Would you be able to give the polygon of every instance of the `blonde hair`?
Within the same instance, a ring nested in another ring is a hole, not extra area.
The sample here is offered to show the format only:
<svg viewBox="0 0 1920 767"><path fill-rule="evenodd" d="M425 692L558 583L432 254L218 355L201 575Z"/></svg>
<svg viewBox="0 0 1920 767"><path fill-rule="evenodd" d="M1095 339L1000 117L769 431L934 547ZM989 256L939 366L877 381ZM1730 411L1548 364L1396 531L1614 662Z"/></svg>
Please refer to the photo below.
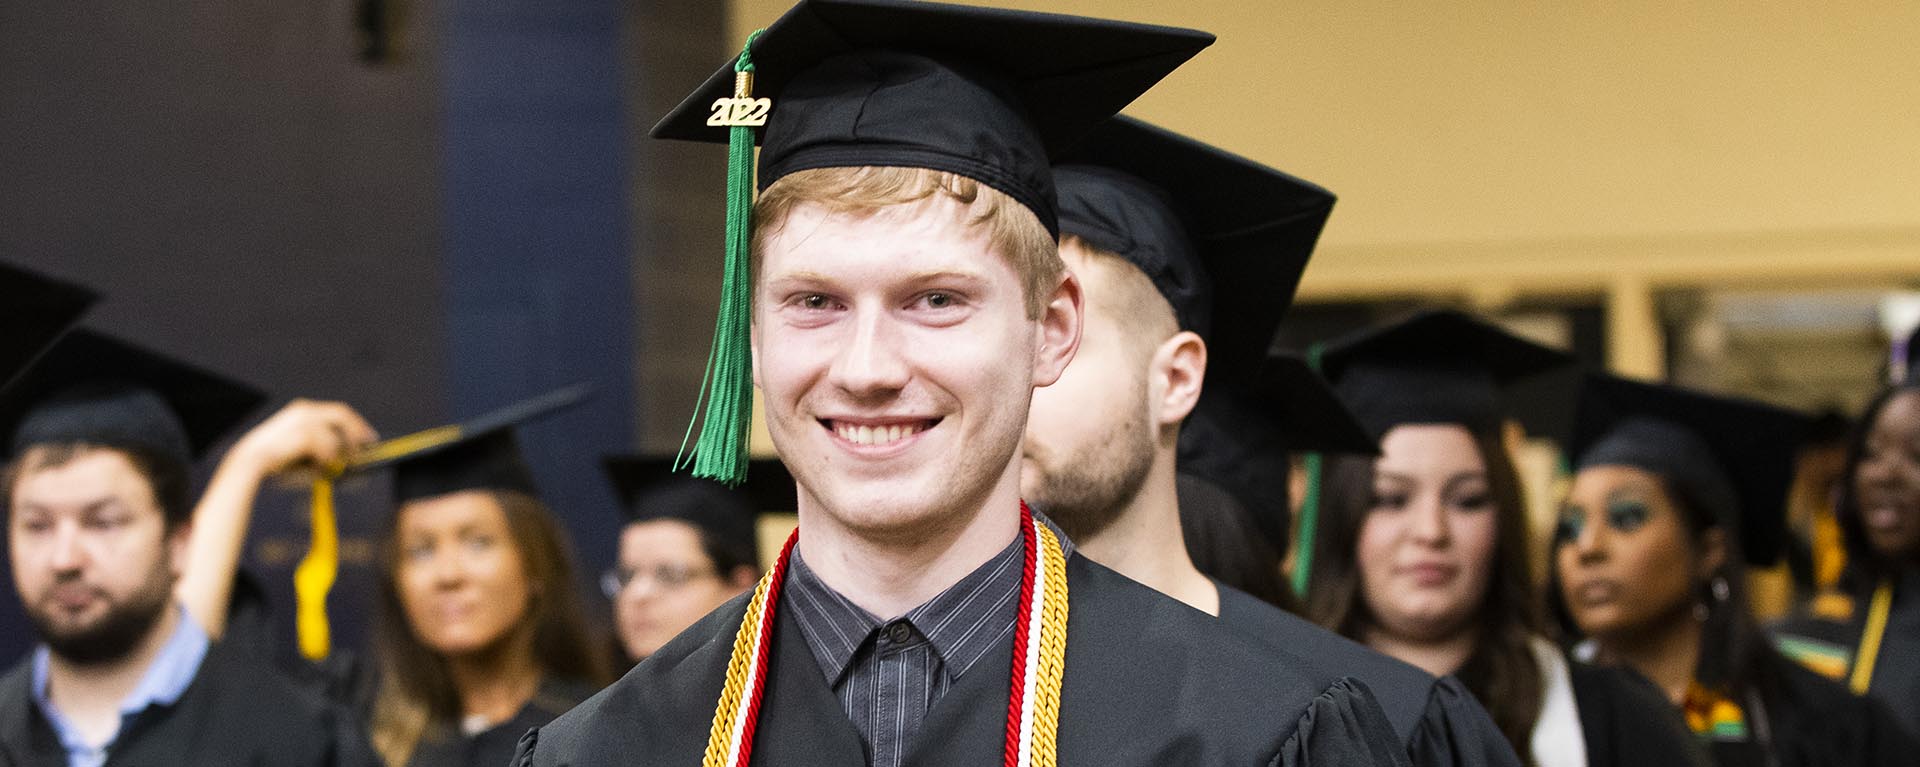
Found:
<svg viewBox="0 0 1920 767"><path fill-rule="evenodd" d="M759 249L762 237L778 229L792 209L801 204L819 205L834 213L867 213L891 206L915 203L941 193L967 207L972 215L970 224L988 227L990 247L1008 261L1022 280L1028 320L1039 319L1065 271L1053 236L1033 212L1002 192L976 180L950 172L914 167L862 167L815 168L789 174L774 182L755 202L753 216L755 251ZM754 259L753 275L756 282L759 276L759 258Z"/></svg>

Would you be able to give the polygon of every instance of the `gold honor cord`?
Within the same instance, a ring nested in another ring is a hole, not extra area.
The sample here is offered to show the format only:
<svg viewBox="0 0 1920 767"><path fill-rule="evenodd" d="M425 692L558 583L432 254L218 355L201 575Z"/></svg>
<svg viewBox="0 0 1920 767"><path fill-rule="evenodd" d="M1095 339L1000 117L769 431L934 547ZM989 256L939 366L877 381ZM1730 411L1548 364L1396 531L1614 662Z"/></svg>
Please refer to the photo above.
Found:
<svg viewBox="0 0 1920 767"><path fill-rule="evenodd" d="M1042 540L1040 547L1043 575L1040 579L1043 595L1036 612L1040 613L1036 677L1035 683L1031 686L1027 705L1032 709L1032 720L1024 729L1025 741L1020 750L1023 763L1036 767L1055 767L1057 758L1057 734L1064 674L1069 612L1069 596L1064 550L1049 527L1034 524Z"/></svg>
<svg viewBox="0 0 1920 767"><path fill-rule="evenodd" d="M1856 694L1863 695L1868 692L1880 647L1889 618L1892 596L1892 583L1884 580L1874 591L1863 635L1855 657L1855 664L1850 680L1850 688Z"/></svg>
<svg viewBox="0 0 1920 767"><path fill-rule="evenodd" d="M314 661L324 660L330 653L330 623L326 610L326 599L337 576L339 564L338 528L333 499L333 482L344 472L395 459L457 441L464 433L459 426L443 426L414 433L378 443L349 459L345 464L327 467L318 472L311 489L310 518L310 545L294 573L297 642L302 656Z"/></svg>

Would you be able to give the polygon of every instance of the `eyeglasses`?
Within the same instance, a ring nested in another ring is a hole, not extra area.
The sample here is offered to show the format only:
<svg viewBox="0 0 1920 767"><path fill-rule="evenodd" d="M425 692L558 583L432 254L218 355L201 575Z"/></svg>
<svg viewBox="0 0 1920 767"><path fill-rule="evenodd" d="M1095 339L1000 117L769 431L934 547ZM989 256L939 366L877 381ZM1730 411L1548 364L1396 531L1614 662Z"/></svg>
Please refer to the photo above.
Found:
<svg viewBox="0 0 1920 767"><path fill-rule="evenodd" d="M693 581L714 574L711 568L676 564L636 570L623 567L612 568L601 574L600 585L604 594L610 599L615 598L632 584L649 582L663 590L670 590L684 586Z"/></svg>

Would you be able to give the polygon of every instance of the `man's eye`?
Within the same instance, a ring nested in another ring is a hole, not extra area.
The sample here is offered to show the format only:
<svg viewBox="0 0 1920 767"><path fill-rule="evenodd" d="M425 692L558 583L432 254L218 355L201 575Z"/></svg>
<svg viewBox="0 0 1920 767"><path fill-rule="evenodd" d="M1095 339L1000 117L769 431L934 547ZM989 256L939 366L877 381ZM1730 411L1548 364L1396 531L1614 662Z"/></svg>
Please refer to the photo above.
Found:
<svg viewBox="0 0 1920 767"><path fill-rule="evenodd" d="M820 310L829 308L832 302L827 296L820 294L806 294L800 298L799 303L803 308L814 310Z"/></svg>
<svg viewBox="0 0 1920 767"><path fill-rule="evenodd" d="M938 292L926 294L924 301L931 308L946 308L952 306L955 302L954 297L950 294Z"/></svg>

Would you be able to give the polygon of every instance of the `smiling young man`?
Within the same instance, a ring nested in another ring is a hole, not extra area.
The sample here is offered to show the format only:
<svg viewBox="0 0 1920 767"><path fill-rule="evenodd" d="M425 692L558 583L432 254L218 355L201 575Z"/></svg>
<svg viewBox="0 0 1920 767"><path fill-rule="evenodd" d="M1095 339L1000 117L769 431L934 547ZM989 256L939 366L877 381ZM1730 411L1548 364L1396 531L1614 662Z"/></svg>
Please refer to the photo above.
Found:
<svg viewBox="0 0 1920 767"><path fill-rule="evenodd" d="M75 767L104 765L269 763L295 765L334 765L353 750L352 734L317 703L301 697L273 673L213 643L173 596L189 536L191 508L187 488L192 458L260 403L259 393L83 329L68 334L0 394L0 429L10 436L4 482L9 555L15 586L42 645L0 680L0 763Z"/></svg>
<svg viewBox="0 0 1920 767"><path fill-rule="evenodd" d="M1294 443L1365 445L1368 441L1322 383L1298 362L1262 359L1333 201L1332 195L1306 182L1138 121L1118 117L1094 131L1068 164L1057 167L1065 261L1080 276L1088 307L1081 349L1056 386L1035 392L1024 451L1024 496L1062 525L1088 557L1210 615L1308 666L1358 678L1371 687L1415 764L1519 764L1487 716L1462 688L1360 646L1209 577L1196 567L1183 540L1176 463L1183 423L1199 404L1204 381L1215 398L1265 398L1272 421L1235 428L1284 430ZM1319 384L1318 409L1307 398Z"/></svg>
<svg viewBox="0 0 1920 767"><path fill-rule="evenodd" d="M1189 609L1090 562L1020 501L1018 453L1033 389L1054 383L1074 356L1082 320L1080 285L1057 258L1055 196L1047 157L1212 41L1205 33L1069 17L922 3L819 1L802 3L751 44L756 94L773 98L758 163L765 190L755 207L751 329L755 373L775 445L798 484L798 536L753 594L728 603L651 656L620 682L522 741L520 764L808 764L931 765L1398 764L1401 757L1378 736L1389 728L1362 686L1334 676L1276 667L1271 655ZM655 130L657 135L706 137L709 107L734 82L731 66Z"/></svg>

